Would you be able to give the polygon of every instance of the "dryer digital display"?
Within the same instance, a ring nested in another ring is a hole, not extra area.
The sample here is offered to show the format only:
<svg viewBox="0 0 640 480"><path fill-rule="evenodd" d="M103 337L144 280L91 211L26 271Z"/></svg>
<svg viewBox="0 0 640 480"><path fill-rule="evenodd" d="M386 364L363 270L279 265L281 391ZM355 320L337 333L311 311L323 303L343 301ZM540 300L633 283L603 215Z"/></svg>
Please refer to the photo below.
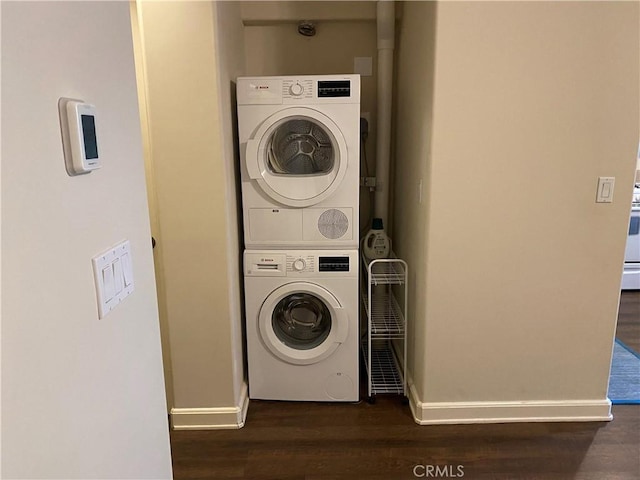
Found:
<svg viewBox="0 0 640 480"><path fill-rule="evenodd" d="M349 97L351 93L350 82L349 80L339 80L335 81L318 81L318 98L329 97Z"/></svg>

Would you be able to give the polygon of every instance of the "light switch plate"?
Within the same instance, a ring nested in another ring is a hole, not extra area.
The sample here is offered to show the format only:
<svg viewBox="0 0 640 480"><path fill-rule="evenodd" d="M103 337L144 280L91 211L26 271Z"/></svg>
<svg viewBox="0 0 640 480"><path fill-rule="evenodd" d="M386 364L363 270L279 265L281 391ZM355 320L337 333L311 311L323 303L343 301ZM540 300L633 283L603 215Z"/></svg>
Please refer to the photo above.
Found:
<svg viewBox="0 0 640 480"><path fill-rule="evenodd" d="M133 272L130 245L129 241L125 240L104 252L92 258L92 260L98 307L98 313L100 320L104 317L134 291Z"/></svg>
<svg viewBox="0 0 640 480"><path fill-rule="evenodd" d="M613 203L613 198L615 181L615 177L599 177L598 181L596 203Z"/></svg>

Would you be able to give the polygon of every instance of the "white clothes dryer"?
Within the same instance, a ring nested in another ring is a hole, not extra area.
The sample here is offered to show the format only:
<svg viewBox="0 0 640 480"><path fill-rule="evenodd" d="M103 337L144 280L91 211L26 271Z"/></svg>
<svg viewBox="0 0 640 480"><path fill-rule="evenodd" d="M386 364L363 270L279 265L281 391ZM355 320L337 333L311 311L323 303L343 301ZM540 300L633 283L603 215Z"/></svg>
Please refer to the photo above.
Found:
<svg viewBox="0 0 640 480"><path fill-rule="evenodd" d="M252 251L244 251L244 268L249 395L253 399L303 401L357 401L359 397L358 374L359 369L358 314L358 250L309 251L305 250L277 251Z"/></svg>
<svg viewBox="0 0 640 480"><path fill-rule="evenodd" d="M240 77L237 81L238 131L240 154L245 248L357 248L359 221L360 75L324 75L320 76L255 77Z"/></svg>

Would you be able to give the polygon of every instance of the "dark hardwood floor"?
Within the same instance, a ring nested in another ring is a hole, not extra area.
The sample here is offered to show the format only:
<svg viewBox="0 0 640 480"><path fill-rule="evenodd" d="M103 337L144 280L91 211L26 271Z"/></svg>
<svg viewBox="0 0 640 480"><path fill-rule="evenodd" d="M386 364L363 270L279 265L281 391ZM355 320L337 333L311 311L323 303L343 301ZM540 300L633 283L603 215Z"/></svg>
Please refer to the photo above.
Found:
<svg viewBox="0 0 640 480"><path fill-rule="evenodd" d="M618 317L616 336L625 344L637 352L640 352L640 291L636 290L634 291L623 291L621 295Z"/></svg>
<svg viewBox="0 0 640 480"><path fill-rule="evenodd" d="M328 480L397 480L421 478L604 480L640 480L640 405L613 406L613 422L502 424L419 426L414 423L408 407L398 397L379 396L375 404L337 404L251 401L245 428L238 430L210 431L173 431L171 435L175 479ZM638 350L640 345L640 292L624 292L621 299L617 335L627 345Z"/></svg>

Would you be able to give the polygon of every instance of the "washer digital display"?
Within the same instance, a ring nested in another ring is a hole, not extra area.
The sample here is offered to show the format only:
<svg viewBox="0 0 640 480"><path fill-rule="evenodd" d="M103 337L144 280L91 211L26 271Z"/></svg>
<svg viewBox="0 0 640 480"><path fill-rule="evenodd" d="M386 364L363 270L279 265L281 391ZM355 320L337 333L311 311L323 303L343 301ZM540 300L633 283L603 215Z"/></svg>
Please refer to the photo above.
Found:
<svg viewBox="0 0 640 480"><path fill-rule="evenodd" d="M349 272L349 257L346 256L342 257L334 256L330 257L320 256L319 259L319 271L324 272Z"/></svg>

